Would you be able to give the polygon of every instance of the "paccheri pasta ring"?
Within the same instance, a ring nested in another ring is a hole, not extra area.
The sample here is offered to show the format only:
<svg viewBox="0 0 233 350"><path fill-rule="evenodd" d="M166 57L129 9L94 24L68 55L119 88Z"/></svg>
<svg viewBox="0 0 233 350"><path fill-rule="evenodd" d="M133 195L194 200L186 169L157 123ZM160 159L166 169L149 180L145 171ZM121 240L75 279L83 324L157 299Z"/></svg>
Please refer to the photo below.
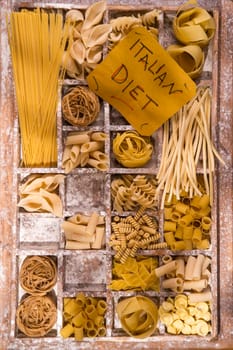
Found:
<svg viewBox="0 0 233 350"><path fill-rule="evenodd" d="M145 165L151 158L153 150L153 147L150 141L149 137L140 136L136 131L127 131L122 133L117 133L116 137L113 140L113 152L116 158L119 163L126 167L134 168L135 167L139 167Z"/></svg>
<svg viewBox="0 0 233 350"><path fill-rule="evenodd" d="M150 299L146 297L138 295L133 297L127 298L120 301L117 305L116 310L122 326L126 333L133 337L142 339L151 336L155 331L157 327L158 317L158 312L156 304Z"/></svg>
<svg viewBox="0 0 233 350"><path fill-rule="evenodd" d="M215 22L212 16L204 9L196 5L196 2L187 2L189 3L180 7L175 18L174 17L173 26L174 33L177 39L184 44L197 44L201 46L206 46L213 37L215 32Z"/></svg>
<svg viewBox="0 0 233 350"><path fill-rule="evenodd" d="M55 323L57 318L57 312L56 307L54 303L50 297L46 296L28 296L21 302L17 309L16 316L16 320L17 326L21 332L30 337L41 337L47 334L51 330Z"/></svg>
<svg viewBox="0 0 233 350"><path fill-rule="evenodd" d="M180 66L192 79L198 78L200 75L202 71L205 60L204 52L202 50L198 45L188 45L184 46L180 45L170 45L167 49L167 51L170 55Z"/></svg>
<svg viewBox="0 0 233 350"><path fill-rule="evenodd" d="M65 94L62 100L62 107L63 115L64 119L74 126L85 126L89 125L95 121L99 113L100 109L100 104L97 95L88 88L83 86L77 86L77 87L70 89L67 94Z"/></svg>
<svg viewBox="0 0 233 350"><path fill-rule="evenodd" d="M20 284L23 289L32 295L44 295L50 291L51 291L55 284L57 279L57 268L55 263L52 258L45 256L28 256L24 260L20 269L19 278Z"/></svg>

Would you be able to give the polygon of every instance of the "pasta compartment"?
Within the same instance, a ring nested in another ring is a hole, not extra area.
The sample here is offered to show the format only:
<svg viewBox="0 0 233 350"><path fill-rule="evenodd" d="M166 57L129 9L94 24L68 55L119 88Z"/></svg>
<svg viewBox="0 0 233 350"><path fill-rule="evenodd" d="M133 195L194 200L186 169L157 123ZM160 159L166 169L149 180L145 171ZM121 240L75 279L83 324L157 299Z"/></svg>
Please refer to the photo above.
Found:
<svg viewBox="0 0 233 350"><path fill-rule="evenodd" d="M79 250L79 254L70 254L64 255L64 273L63 290L65 294L71 295L80 291L101 292L106 291L107 275L107 259L106 255L100 252L94 251L89 251L80 252Z"/></svg>
<svg viewBox="0 0 233 350"><path fill-rule="evenodd" d="M106 195L105 189L106 175L91 169L90 168L90 172L81 173L77 174L73 174L66 177L65 182L64 202L65 208L65 212L69 215L75 214L77 212L85 212L90 213L93 211L101 212L106 210L105 203L104 199Z"/></svg>
<svg viewBox="0 0 233 350"><path fill-rule="evenodd" d="M30 255L25 254L17 255L16 258L16 264L18 280L17 295L16 305L16 309L28 297L32 296L40 298L40 294L36 293L31 294L24 289L21 285L19 281L20 271L23 264L26 258L30 258L34 256L43 258L43 257L51 259L55 263L57 274L58 276L58 259L56 255L44 255L44 253L39 252L33 251L36 253L32 254L32 249ZM51 338L57 337L58 319L58 303L57 299L58 293L58 285L57 278L55 283L51 290L43 294L42 296L48 297L55 306L56 308L56 321L50 330L46 333L46 337ZM19 329L15 321L15 327L14 332L16 338L28 338L28 336ZM33 314L33 307L31 311ZM35 311L36 313L36 308Z"/></svg>

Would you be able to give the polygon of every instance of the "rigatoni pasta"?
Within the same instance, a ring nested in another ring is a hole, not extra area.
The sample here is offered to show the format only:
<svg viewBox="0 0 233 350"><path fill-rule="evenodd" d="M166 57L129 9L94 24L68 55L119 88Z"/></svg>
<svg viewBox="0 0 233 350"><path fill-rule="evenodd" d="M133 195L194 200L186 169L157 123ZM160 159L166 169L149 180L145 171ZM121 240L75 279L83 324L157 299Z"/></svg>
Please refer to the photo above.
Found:
<svg viewBox="0 0 233 350"><path fill-rule="evenodd" d="M61 329L60 333L63 338L74 336L76 341L82 341L84 337L89 337L93 338L98 336L102 337L106 335L105 316L106 311L107 307L106 301L102 298L89 297L82 293L78 293L75 298L64 298L63 307L64 324L62 329Z"/></svg>
<svg viewBox="0 0 233 350"><path fill-rule="evenodd" d="M69 173L75 168L78 167L84 167L88 165L97 169L101 171L107 171L108 167L108 158L104 151L104 146L107 135L102 132L83 132L72 132L67 135L64 142L64 148L62 162L62 167L67 175Z"/></svg>

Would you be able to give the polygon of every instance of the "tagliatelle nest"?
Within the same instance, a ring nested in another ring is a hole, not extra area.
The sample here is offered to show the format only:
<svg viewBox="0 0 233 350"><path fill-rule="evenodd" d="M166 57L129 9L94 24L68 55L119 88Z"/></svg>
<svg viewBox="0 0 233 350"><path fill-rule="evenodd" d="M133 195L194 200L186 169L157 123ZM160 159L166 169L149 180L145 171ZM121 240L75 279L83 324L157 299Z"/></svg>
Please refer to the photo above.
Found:
<svg viewBox="0 0 233 350"><path fill-rule="evenodd" d="M72 89L63 97L62 104L63 115L64 119L74 126L86 126L94 122L99 114L100 109L100 105L98 97L89 88L80 86Z"/></svg>
<svg viewBox="0 0 233 350"><path fill-rule="evenodd" d="M57 279L57 270L55 262L51 258L44 256L29 256L24 260L20 270L19 278L21 286L24 290L33 295L44 295L50 291L51 291L55 284Z"/></svg>
<svg viewBox="0 0 233 350"><path fill-rule="evenodd" d="M29 296L24 299L20 304L17 309L16 315L16 319L17 325L20 331L21 331L26 335L30 337L41 337L47 334L51 330L55 323L57 318L57 312L56 307L54 303L49 296Z"/></svg>

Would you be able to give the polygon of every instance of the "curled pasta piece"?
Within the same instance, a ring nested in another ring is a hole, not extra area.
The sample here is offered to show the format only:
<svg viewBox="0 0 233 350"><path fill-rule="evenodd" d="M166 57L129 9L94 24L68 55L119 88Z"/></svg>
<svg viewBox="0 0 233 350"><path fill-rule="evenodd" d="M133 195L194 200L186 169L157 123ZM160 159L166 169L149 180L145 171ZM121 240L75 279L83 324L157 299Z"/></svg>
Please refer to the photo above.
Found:
<svg viewBox="0 0 233 350"><path fill-rule="evenodd" d="M118 133L113 140L113 152L118 162L122 165L126 167L140 167L145 165L151 158L153 150L153 147L151 143L149 138L140 136L136 131L127 131L122 133Z"/></svg>
<svg viewBox="0 0 233 350"><path fill-rule="evenodd" d="M120 301L117 305L116 310L121 323L122 327L130 336L141 339L152 335L155 331L157 327L158 317L158 312L156 304L150 299L146 297L138 295L138 296L127 298Z"/></svg>
<svg viewBox="0 0 233 350"><path fill-rule="evenodd" d="M197 3L193 3L193 6L191 6L190 2L188 2L182 6L178 9L176 17L174 18L173 27L175 35L178 40L184 44L197 44L201 46L206 46L213 37L215 33L215 22L213 18L204 8L198 7Z"/></svg>

